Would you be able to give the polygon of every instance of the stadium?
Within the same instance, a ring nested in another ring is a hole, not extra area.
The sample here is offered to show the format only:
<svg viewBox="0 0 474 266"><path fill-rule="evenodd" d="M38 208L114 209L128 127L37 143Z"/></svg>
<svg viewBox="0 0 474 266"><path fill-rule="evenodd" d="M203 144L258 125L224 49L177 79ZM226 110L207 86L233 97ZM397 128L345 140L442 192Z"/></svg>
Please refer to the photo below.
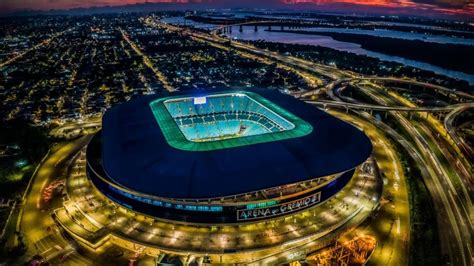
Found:
<svg viewBox="0 0 474 266"><path fill-rule="evenodd" d="M372 150L370 139L359 129L293 97L268 89L248 89L242 90L201 90L195 93L178 92L162 97L154 95L141 97L119 105L107 111L103 118L102 130L92 139L87 148L87 176L98 191L111 201L130 211L173 224L192 225L218 225L247 224L274 219L314 208L335 196L350 182L357 168L367 160Z"/></svg>

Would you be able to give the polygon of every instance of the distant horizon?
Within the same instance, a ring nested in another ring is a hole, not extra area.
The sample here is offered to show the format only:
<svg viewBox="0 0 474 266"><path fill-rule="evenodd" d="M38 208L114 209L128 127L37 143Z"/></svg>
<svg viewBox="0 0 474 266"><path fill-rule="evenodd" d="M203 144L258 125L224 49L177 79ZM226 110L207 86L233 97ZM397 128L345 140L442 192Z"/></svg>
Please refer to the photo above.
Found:
<svg viewBox="0 0 474 266"><path fill-rule="evenodd" d="M459 19L466 20L474 20L474 4L463 1L454 1L447 3L440 0L401 0L397 1L375 0L358 0L354 1L344 0L262 0L258 1L248 0L239 1L225 0L154 0L150 1L134 0L121 1L111 0L100 0L83 2L76 0L53 1L49 0L17 1L7 0L0 4L0 16L5 16L47 14L87 13L88 10L92 13L130 11L182 11L188 9L198 10L213 9L260 9L294 11L323 12L331 12L343 14L353 13L360 15L375 15L410 16ZM150 6L150 10L130 10L130 9Z"/></svg>

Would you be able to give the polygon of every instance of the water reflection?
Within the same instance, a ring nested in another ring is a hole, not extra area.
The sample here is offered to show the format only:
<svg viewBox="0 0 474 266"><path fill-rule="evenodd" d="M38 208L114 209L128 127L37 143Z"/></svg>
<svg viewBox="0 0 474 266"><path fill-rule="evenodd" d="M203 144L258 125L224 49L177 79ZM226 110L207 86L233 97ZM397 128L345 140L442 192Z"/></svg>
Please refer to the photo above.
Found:
<svg viewBox="0 0 474 266"><path fill-rule="evenodd" d="M258 27L258 31L254 31L254 26L243 27L243 31L241 33L236 25L231 33L226 34L233 39L248 40L254 41L257 40L294 44L315 45L353 53L373 57L382 60L400 63L409 66L431 71L438 74L468 81L471 85L474 84L474 75L473 75L436 66L426 63L397 56L392 56L364 49L359 44L338 41L328 36L316 35L305 35L293 33L277 32L271 32L264 30L268 27ZM173 24L188 25L198 28L207 29L213 29L217 27L216 25L194 22L183 18L185 17L174 17L163 19L164 22ZM311 28L312 30L333 31L355 33L360 30L316 28ZM449 41L449 39L459 39L468 42L474 46L474 41L469 39L453 38L445 36L438 36L437 41ZM380 31L374 34L380 34L379 36L387 37L389 36L394 37L394 31ZM414 38L420 34L400 32L404 38Z"/></svg>

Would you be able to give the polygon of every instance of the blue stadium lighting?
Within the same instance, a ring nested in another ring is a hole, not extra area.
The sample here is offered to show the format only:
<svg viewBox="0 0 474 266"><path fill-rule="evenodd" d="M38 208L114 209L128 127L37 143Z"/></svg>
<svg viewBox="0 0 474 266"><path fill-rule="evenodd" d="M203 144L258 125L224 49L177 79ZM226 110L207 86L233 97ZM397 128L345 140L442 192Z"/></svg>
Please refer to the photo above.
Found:
<svg viewBox="0 0 474 266"><path fill-rule="evenodd" d="M27 163L27 160L22 159L20 160L19 160L15 162L15 166L18 168L22 168L23 166L27 165L28 161Z"/></svg>
<svg viewBox="0 0 474 266"><path fill-rule="evenodd" d="M241 93L222 93L207 96L171 99L164 101L166 108L188 141L199 142L206 142L257 135L286 131L295 128L295 125L248 95Z"/></svg>
<svg viewBox="0 0 474 266"><path fill-rule="evenodd" d="M209 212L220 212L224 209L223 208L222 206L202 206L192 205L174 204L169 202L165 202L157 200L153 200L148 198L142 197L123 191L112 186L110 186L110 189L128 198L152 205L166 207L166 208L183 209L192 211ZM130 209L132 209L131 206Z"/></svg>

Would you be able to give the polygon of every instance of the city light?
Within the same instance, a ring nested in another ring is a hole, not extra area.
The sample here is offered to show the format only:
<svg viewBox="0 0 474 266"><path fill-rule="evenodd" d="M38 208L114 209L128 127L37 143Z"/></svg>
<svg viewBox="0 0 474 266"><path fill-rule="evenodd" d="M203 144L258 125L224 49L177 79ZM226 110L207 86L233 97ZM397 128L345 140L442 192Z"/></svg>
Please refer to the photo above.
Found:
<svg viewBox="0 0 474 266"><path fill-rule="evenodd" d="M2 3L0 35L0 232L0 265L416 265L472 265L472 233L474 93L474 14L471 4L433 1L397 3L362 2L306 1L198 1L123 3L112 1L104 7L97 1L73 4L69 1L20 1Z"/></svg>

